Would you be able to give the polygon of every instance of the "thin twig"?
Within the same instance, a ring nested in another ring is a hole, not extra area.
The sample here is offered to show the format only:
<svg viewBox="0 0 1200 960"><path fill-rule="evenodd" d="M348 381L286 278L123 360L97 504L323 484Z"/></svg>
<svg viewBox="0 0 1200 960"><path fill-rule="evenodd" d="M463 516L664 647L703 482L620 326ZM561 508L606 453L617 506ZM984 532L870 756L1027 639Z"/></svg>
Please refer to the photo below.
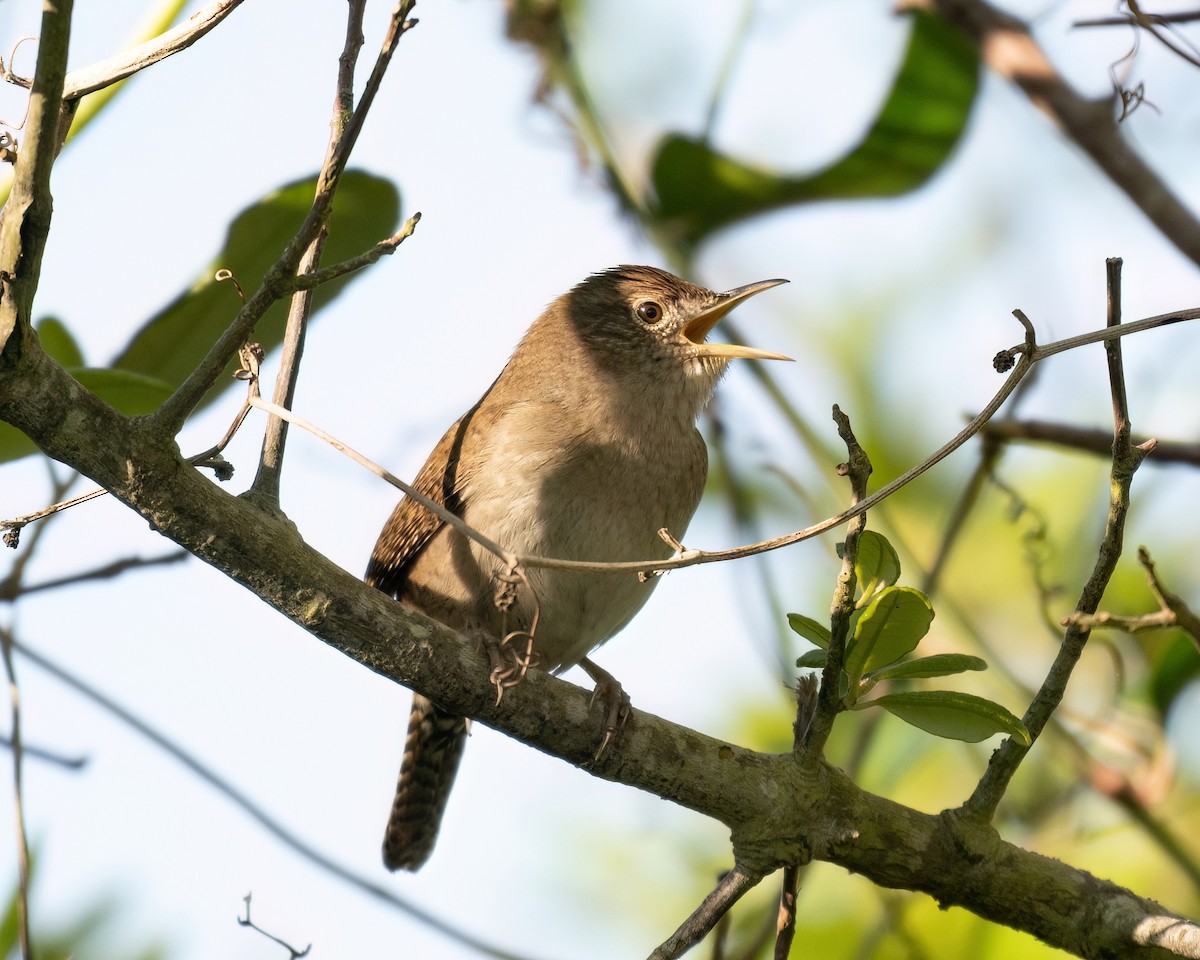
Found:
<svg viewBox="0 0 1200 960"><path fill-rule="evenodd" d="M129 570L174 564L190 558L191 554L184 549L156 557L126 557L92 569L26 586L17 585L15 593L6 581L0 583L0 602L11 602L38 592L53 590L120 576Z"/></svg>
<svg viewBox="0 0 1200 960"><path fill-rule="evenodd" d="M109 493L106 488L95 488L75 497L65 500L59 500L55 497L56 502L33 513L6 520L0 520L0 530L5 531L3 538L5 545L15 548L19 545L20 532L26 525L41 520ZM213 469L218 479L227 480L232 477L232 466L220 459L220 454L227 446L243 423L251 408L248 403L243 403L226 433L217 444L200 453L187 458L186 462L194 466L201 466Z"/></svg>
<svg viewBox="0 0 1200 960"><path fill-rule="evenodd" d="M64 501L54 503L38 511L0 522L0 529L5 530L4 544L15 549L19 544L19 535L23 527L29 524L46 518L54 514L108 493L107 489L97 488Z"/></svg>
<svg viewBox="0 0 1200 960"><path fill-rule="evenodd" d="M289 960L300 960L308 955L312 947L311 943L302 950L298 951L287 942L265 930L251 920L251 909L252 894L248 892L243 899L245 906L245 918L238 917L237 922L241 926L250 928L289 951Z"/></svg>
<svg viewBox="0 0 1200 960"><path fill-rule="evenodd" d="M1134 25L1138 23L1140 19L1130 14L1124 14L1112 16L1077 20L1071 25L1077 28ZM1151 14L1141 13L1139 17L1154 23L1166 24L1195 22L1200 20L1200 12L1188 12L1161 14Z"/></svg>
<svg viewBox="0 0 1200 960"><path fill-rule="evenodd" d="M1200 68L1200 57L1171 40L1168 36L1156 29L1160 26L1168 26L1170 22L1164 18L1157 15L1144 13L1136 0L1125 0L1130 11L1132 24L1143 29L1179 57Z"/></svg>
<svg viewBox="0 0 1200 960"><path fill-rule="evenodd" d="M415 500L445 523L487 549L504 562L507 569L516 570L521 564L521 558L507 550L487 536L469 525L458 516L397 477L356 450L309 421L291 411L255 395L249 401L250 405L300 428L311 434Z"/></svg>
<svg viewBox="0 0 1200 960"><path fill-rule="evenodd" d="M1132 478L1145 455L1144 448L1135 447L1130 441L1130 425L1119 337L1106 342L1109 376L1114 412L1114 433L1109 512L1093 570L1081 592L1075 611L1085 614L1095 613L1120 557ZM983 776L964 806L965 812L972 816L990 819L1022 760L1050 720L1065 694L1066 686L1088 640L1089 632L1085 627L1070 625L1065 631L1058 653L1039 690L1024 715L1023 721L1030 735L1030 745L1026 746L1009 737L993 755ZM1120 323L1120 259L1109 259L1108 265L1108 325L1116 328Z"/></svg>
<svg viewBox="0 0 1200 960"><path fill-rule="evenodd" d="M1126 334L1200 317L1200 309L1195 308L1154 317L1114 329L1101 330L1041 346L1034 341L1032 325L1020 310L1013 313L1027 330L1027 341L1000 352L997 359L1012 367L1007 378L988 404L959 433L923 461L850 508L809 527L760 542L718 551L706 551L693 548L667 559L608 562L569 560L539 556L516 556L438 505L416 493L413 488L309 421L259 398L252 405L283 418L311 433L415 499L462 533L511 563L524 569L541 568L618 573L653 573L706 563L723 562L774 550L813 538L868 511L950 455L983 429L1037 362L1061 352L1090 343L1112 341Z"/></svg>
<svg viewBox="0 0 1200 960"><path fill-rule="evenodd" d="M407 915L452 940L495 960L529 960L524 956L507 951L476 938L396 895L392 891L361 876L322 853L283 826L270 814L235 785L151 725L105 694L46 657L14 639L12 645L16 652L132 729L230 801L270 834L301 857L332 876L377 900Z"/></svg>
<svg viewBox="0 0 1200 960"><path fill-rule="evenodd" d="M16 897L17 933L23 960L32 960L32 951L29 928L30 859L23 810L23 752L21 732L21 709L19 688L12 658L14 638L7 629L0 627L0 649L8 682L10 698L11 749L13 778L13 806L16 830L18 869L18 885Z"/></svg>
<svg viewBox="0 0 1200 960"><path fill-rule="evenodd" d="M82 770L89 762L87 756L69 757L50 750L26 743L21 742L20 746L24 759L36 760L72 771ZM0 746L10 750L16 750L16 741L10 737L0 736Z"/></svg>
<svg viewBox="0 0 1200 960"><path fill-rule="evenodd" d="M993 438L998 441L1025 441L1035 443L1046 443L1092 453L1108 455L1111 451L1112 436L1110 431L1036 419L1029 420L999 419L991 422L983 430L984 439ZM1150 463L1154 465L1177 464L1200 466L1200 443L1187 443L1178 441L1158 440ZM1132 439L1136 446L1151 438L1145 435L1136 435Z"/></svg>
<svg viewBox="0 0 1200 960"><path fill-rule="evenodd" d="M336 141L329 146L314 200L303 222L276 261L267 271L258 289L196 367L155 413L147 417L149 427L174 436L187 418L247 339L254 325L274 302L290 291L302 256L329 218L337 185L401 36L417 22L408 17L415 0L401 0L393 12L381 50L356 107Z"/></svg>
<svg viewBox="0 0 1200 960"><path fill-rule="evenodd" d="M740 864L724 875L715 888L681 926L665 941L650 954L648 960L675 960L706 936L741 897L761 880L761 876L747 872Z"/></svg>
<svg viewBox="0 0 1200 960"><path fill-rule="evenodd" d="M781 892L776 929L776 938L773 956L773 960L785 960L789 957L795 932L797 904L797 893L801 868L795 865L789 865L784 868L781 886Z"/></svg>
<svg viewBox="0 0 1200 960"><path fill-rule="evenodd" d="M979 460L955 505L952 513L945 526L937 552L931 565L921 581L921 591L930 596L936 594L941 580L941 576L951 552L959 537L966 527L967 521L987 481L994 469L1002 448L1001 444L993 441L987 431L998 422L1009 422L1001 420L988 424L983 434Z"/></svg>
<svg viewBox="0 0 1200 960"><path fill-rule="evenodd" d="M349 259L327 267L305 273L298 273L290 285L293 290L300 291L310 290L376 263L384 256L393 254L398 246L412 235L422 216L420 212L415 212L396 233L363 253Z"/></svg>
<svg viewBox="0 0 1200 960"><path fill-rule="evenodd" d="M841 693L841 675L851 616L855 607L856 576L855 569L859 539L866 526L866 513L860 511L847 526L842 555L842 562L831 606L831 636L821 680L816 710L808 727L802 751L809 762L815 762L820 758L838 712L843 709ZM857 504L866 499L867 485L872 469L869 458L855 437L848 418L835 404L833 411L839 434L847 448L848 461L839 466L838 472L849 479L851 486L851 504Z"/></svg>
<svg viewBox="0 0 1200 960"><path fill-rule="evenodd" d="M362 26L366 0L352 0L347 6L346 36L338 63L333 111L326 153L317 181L315 203L319 202L321 192L336 182L336 173L331 169L337 144L341 141L353 112L353 82L358 56L364 42ZM313 298L313 288L295 290L292 294L273 397L275 403L290 409L293 404ZM265 428L257 472L251 487L252 494L274 508L278 507L281 478L287 437L287 422L275 417L269 417ZM304 252L295 272L299 278L318 269L328 236L328 224L323 224Z"/></svg>
<svg viewBox="0 0 1200 960"><path fill-rule="evenodd" d="M1185 632L1196 647L1200 650L1200 617L1182 599L1165 589L1158 577L1151 558L1145 548L1141 547L1138 552L1138 559L1146 573L1151 589L1159 603L1159 609L1153 613L1138 615L1121 615L1103 611L1093 614L1073 613L1062 620L1064 626L1074 625L1087 629L1099 627L1115 627L1131 633L1152 629L1177 628Z"/></svg>
<svg viewBox="0 0 1200 960"><path fill-rule="evenodd" d="M280 357L279 371L275 381L274 402L289 409L293 402L313 299L313 290L297 290L292 295ZM287 438L287 422L276 417L268 417L261 448L257 473L251 485L251 493L274 508L278 507L281 477ZM297 269L297 276L302 276L312 270L319 263L328 235L327 226L322 226L302 257ZM351 10L357 7L361 18L361 4L351 4Z"/></svg>

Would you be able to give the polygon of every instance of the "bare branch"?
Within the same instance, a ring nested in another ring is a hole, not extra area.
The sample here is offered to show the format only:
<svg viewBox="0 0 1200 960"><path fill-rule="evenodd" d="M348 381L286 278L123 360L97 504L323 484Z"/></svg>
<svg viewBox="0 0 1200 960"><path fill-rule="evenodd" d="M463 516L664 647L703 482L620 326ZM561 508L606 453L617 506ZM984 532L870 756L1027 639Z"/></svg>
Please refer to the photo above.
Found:
<svg viewBox="0 0 1200 960"><path fill-rule="evenodd" d="M18 585L14 588L8 585L6 581L0 584L0 588L7 587L9 589L0 589L0 602L11 602L34 593L58 589L101 580L114 578L134 569L141 569L178 563L188 559L191 555L186 551L180 550L156 557L127 557L89 570L27 586Z"/></svg>
<svg viewBox="0 0 1200 960"><path fill-rule="evenodd" d="M358 56L364 42L362 26L366 0L352 0L347 6L347 25L342 54L339 58L330 137L323 165L317 179L317 204L323 189L331 189L338 179L332 167L335 147L341 140L353 111L353 79ZM292 294L273 399L275 403L290 409L295 393L313 296L310 289L296 289ZM273 507L278 507L280 486L287 435L287 422L275 417L268 417L256 475L250 491ZM317 269L328 237L328 225L323 224L302 255L296 271L297 276L303 276Z"/></svg>
<svg viewBox="0 0 1200 960"><path fill-rule="evenodd" d="M831 606L831 637L818 695L817 708L808 727L802 750L808 762L814 762L822 753L837 714L843 709L841 694L841 676L844 652L849 633L850 620L855 608L856 575L855 570L860 536L866 527L866 514L862 511L852 519L847 528L842 554L842 562ZM848 417L835 404L833 411L839 434L847 446L848 460L838 468L838 474L849 477L851 485L851 503L856 504L865 499L868 481L872 470L870 460L853 433Z"/></svg>
<svg viewBox="0 0 1200 960"><path fill-rule="evenodd" d="M1062 619L1063 626L1075 625L1085 630L1100 627L1114 627L1133 633L1151 629L1178 628L1185 632L1196 647L1200 650L1200 617L1180 598L1167 590L1160 581L1148 551L1142 546L1138 552L1138 559L1146 573L1150 586L1160 605L1159 610L1153 613L1138 615L1121 615L1103 611L1093 614L1076 612Z"/></svg>
<svg viewBox="0 0 1200 960"><path fill-rule="evenodd" d="M63 96L67 100L75 100L120 81L147 67L187 48L213 29L239 5L243 0L215 0L177 26L146 42L92 65L71 71L66 77Z"/></svg>
<svg viewBox="0 0 1200 960"><path fill-rule="evenodd" d="M298 951L284 940L268 932L253 922L251 918L251 908L252 894L248 892L243 899L246 915L244 919L240 917L237 919L238 925L250 928L289 951L289 960L300 960L308 955L311 949L311 943L302 950Z"/></svg>
<svg viewBox="0 0 1200 960"><path fill-rule="evenodd" d="M20 694L12 654L15 639L7 629L0 627L0 657L3 661L9 688L12 766L13 776L13 808L16 830L18 869L18 885L16 899L17 930L22 960L33 960L29 921L30 859L23 807L23 755Z"/></svg>
<svg viewBox="0 0 1200 960"><path fill-rule="evenodd" d="M992 421L984 428L983 435L997 441L1027 441L1037 443L1047 443L1097 454L1110 455L1112 439L1111 431L1040 420L1023 420L1001 419ZM1158 465L1171 463L1200 466L1200 444L1175 441L1157 440L1151 463ZM1138 446L1151 438L1145 435L1135 435L1132 439Z"/></svg>
<svg viewBox="0 0 1200 960"><path fill-rule="evenodd" d="M1087 100L1065 81L1032 37L1028 25L981 0L906 0L906 6L933 10L957 28L977 46L982 58L994 72L1016 84L1033 104L1050 116L1070 139L1075 142L1110 179L1184 255L1200 265L1200 222L1122 136L1113 115L1111 100Z"/></svg>
<svg viewBox="0 0 1200 960"><path fill-rule="evenodd" d="M412 235L421 218L421 212L415 212L395 234L377 244L369 250L351 259L317 270L297 274L292 286L296 291L309 290L376 263L384 256L391 255L402 242Z"/></svg>
<svg viewBox="0 0 1200 960"><path fill-rule="evenodd" d="M1082 590L1076 608L1077 613L1090 615L1096 612L1122 551L1124 528L1130 501L1130 489L1134 473L1144 458L1145 450L1132 444L1120 343L1118 338L1106 341L1109 376L1114 412L1114 431L1109 510L1105 529L1093 570ZM1022 719L1030 735L1030 746L1025 746L1010 738L993 754L983 776L963 808L968 815L984 818L991 817L1017 769L1061 702L1068 682L1088 640L1089 629L1073 623L1067 627L1057 655L1041 687ZM1108 264L1108 325L1116 328L1120 323L1120 259L1109 259Z"/></svg>
<svg viewBox="0 0 1200 960"><path fill-rule="evenodd" d="M650 954L648 960L675 960L697 943L722 919L739 899L762 879L762 875L751 872L739 865L722 877L716 887L686 921L672 935Z"/></svg>
<svg viewBox="0 0 1200 960"><path fill-rule="evenodd" d="M313 203L304 221L277 260L266 272L258 290L242 308L233 322L218 339L198 366L146 422L151 431L174 436L184 421L247 339L254 325L274 302L293 289L298 266L305 252L328 221L338 183L401 36L417 22L407 17L416 0L401 0L393 12L381 51L357 105L341 132L329 145Z"/></svg>

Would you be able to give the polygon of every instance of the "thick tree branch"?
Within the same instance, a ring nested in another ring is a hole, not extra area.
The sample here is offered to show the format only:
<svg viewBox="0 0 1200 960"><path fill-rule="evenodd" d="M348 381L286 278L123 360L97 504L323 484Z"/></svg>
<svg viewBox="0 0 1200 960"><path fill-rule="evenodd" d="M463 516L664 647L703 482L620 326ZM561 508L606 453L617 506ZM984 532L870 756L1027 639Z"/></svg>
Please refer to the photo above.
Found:
<svg viewBox="0 0 1200 960"><path fill-rule="evenodd" d="M443 626L402 608L305 545L293 525L225 492L181 459L174 447L137 420L128 421L93 397L28 339L9 369L0 369L0 416L31 436L48 455L75 467L105 486L160 532L244 586L298 625L369 668L598 777L636 787L719 820L730 826L736 859L745 872L762 874L810 855L860 873L881 885L926 892L945 905L958 905L1080 955L1168 956L1153 946L1171 937L1173 955L1200 957L1200 929L1155 904L1088 873L1008 844L988 825L953 815L929 816L864 792L831 766L801 764L793 754L765 755L714 739L636 710L610 752L598 762L592 759L604 722L602 711L590 709L589 693L534 669L496 705L485 662L473 646Z"/></svg>

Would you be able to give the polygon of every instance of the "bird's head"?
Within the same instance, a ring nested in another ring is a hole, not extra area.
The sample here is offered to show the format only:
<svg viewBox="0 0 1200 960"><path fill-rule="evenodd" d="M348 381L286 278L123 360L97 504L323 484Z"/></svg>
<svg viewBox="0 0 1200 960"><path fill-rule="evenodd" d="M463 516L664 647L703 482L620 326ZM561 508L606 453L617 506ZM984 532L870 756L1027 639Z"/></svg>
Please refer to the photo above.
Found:
<svg viewBox="0 0 1200 960"><path fill-rule="evenodd" d="M780 279L764 280L718 293L691 283L665 271L650 266L619 266L590 276L570 291L561 301L562 314L593 361L610 375L642 377L654 382L689 380L706 396L732 358L789 360L787 356L750 346L707 342L708 335L715 325L735 307L756 294L788 281Z"/></svg>

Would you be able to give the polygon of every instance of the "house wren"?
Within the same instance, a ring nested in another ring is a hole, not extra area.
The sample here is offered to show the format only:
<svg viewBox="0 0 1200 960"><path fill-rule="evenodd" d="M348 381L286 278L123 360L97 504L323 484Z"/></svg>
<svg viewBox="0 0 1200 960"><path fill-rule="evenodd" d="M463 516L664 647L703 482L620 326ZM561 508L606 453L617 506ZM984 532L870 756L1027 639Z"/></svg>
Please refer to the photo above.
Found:
<svg viewBox="0 0 1200 960"><path fill-rule="evenodd" d="M418 474L414 487L513 553L590 561L623 561L666 557L670 552L658 530L682 537L701 496L707 473L707 451L694 423L731 358L789 359L751 347L705 343L709 330L738 303L785 280L767 280L717 294L650 266L621 266L590 276L548 307L524 336L503 371L475 405L446 432ZM495 601L505 573L501 560L408 497L399 503L381 531L364 579L407 605L463 633L496 643L515 633L530 637L538 666L555 671L581 664L610 701L609 734L627 701L611 677L587 659L587 654L622 629L646 601L658 580L631 574L529 568L501 608ZM466 739L467 721L415 693L397 790L382 846L387 868L417 870L430 854Z"/></svg>

